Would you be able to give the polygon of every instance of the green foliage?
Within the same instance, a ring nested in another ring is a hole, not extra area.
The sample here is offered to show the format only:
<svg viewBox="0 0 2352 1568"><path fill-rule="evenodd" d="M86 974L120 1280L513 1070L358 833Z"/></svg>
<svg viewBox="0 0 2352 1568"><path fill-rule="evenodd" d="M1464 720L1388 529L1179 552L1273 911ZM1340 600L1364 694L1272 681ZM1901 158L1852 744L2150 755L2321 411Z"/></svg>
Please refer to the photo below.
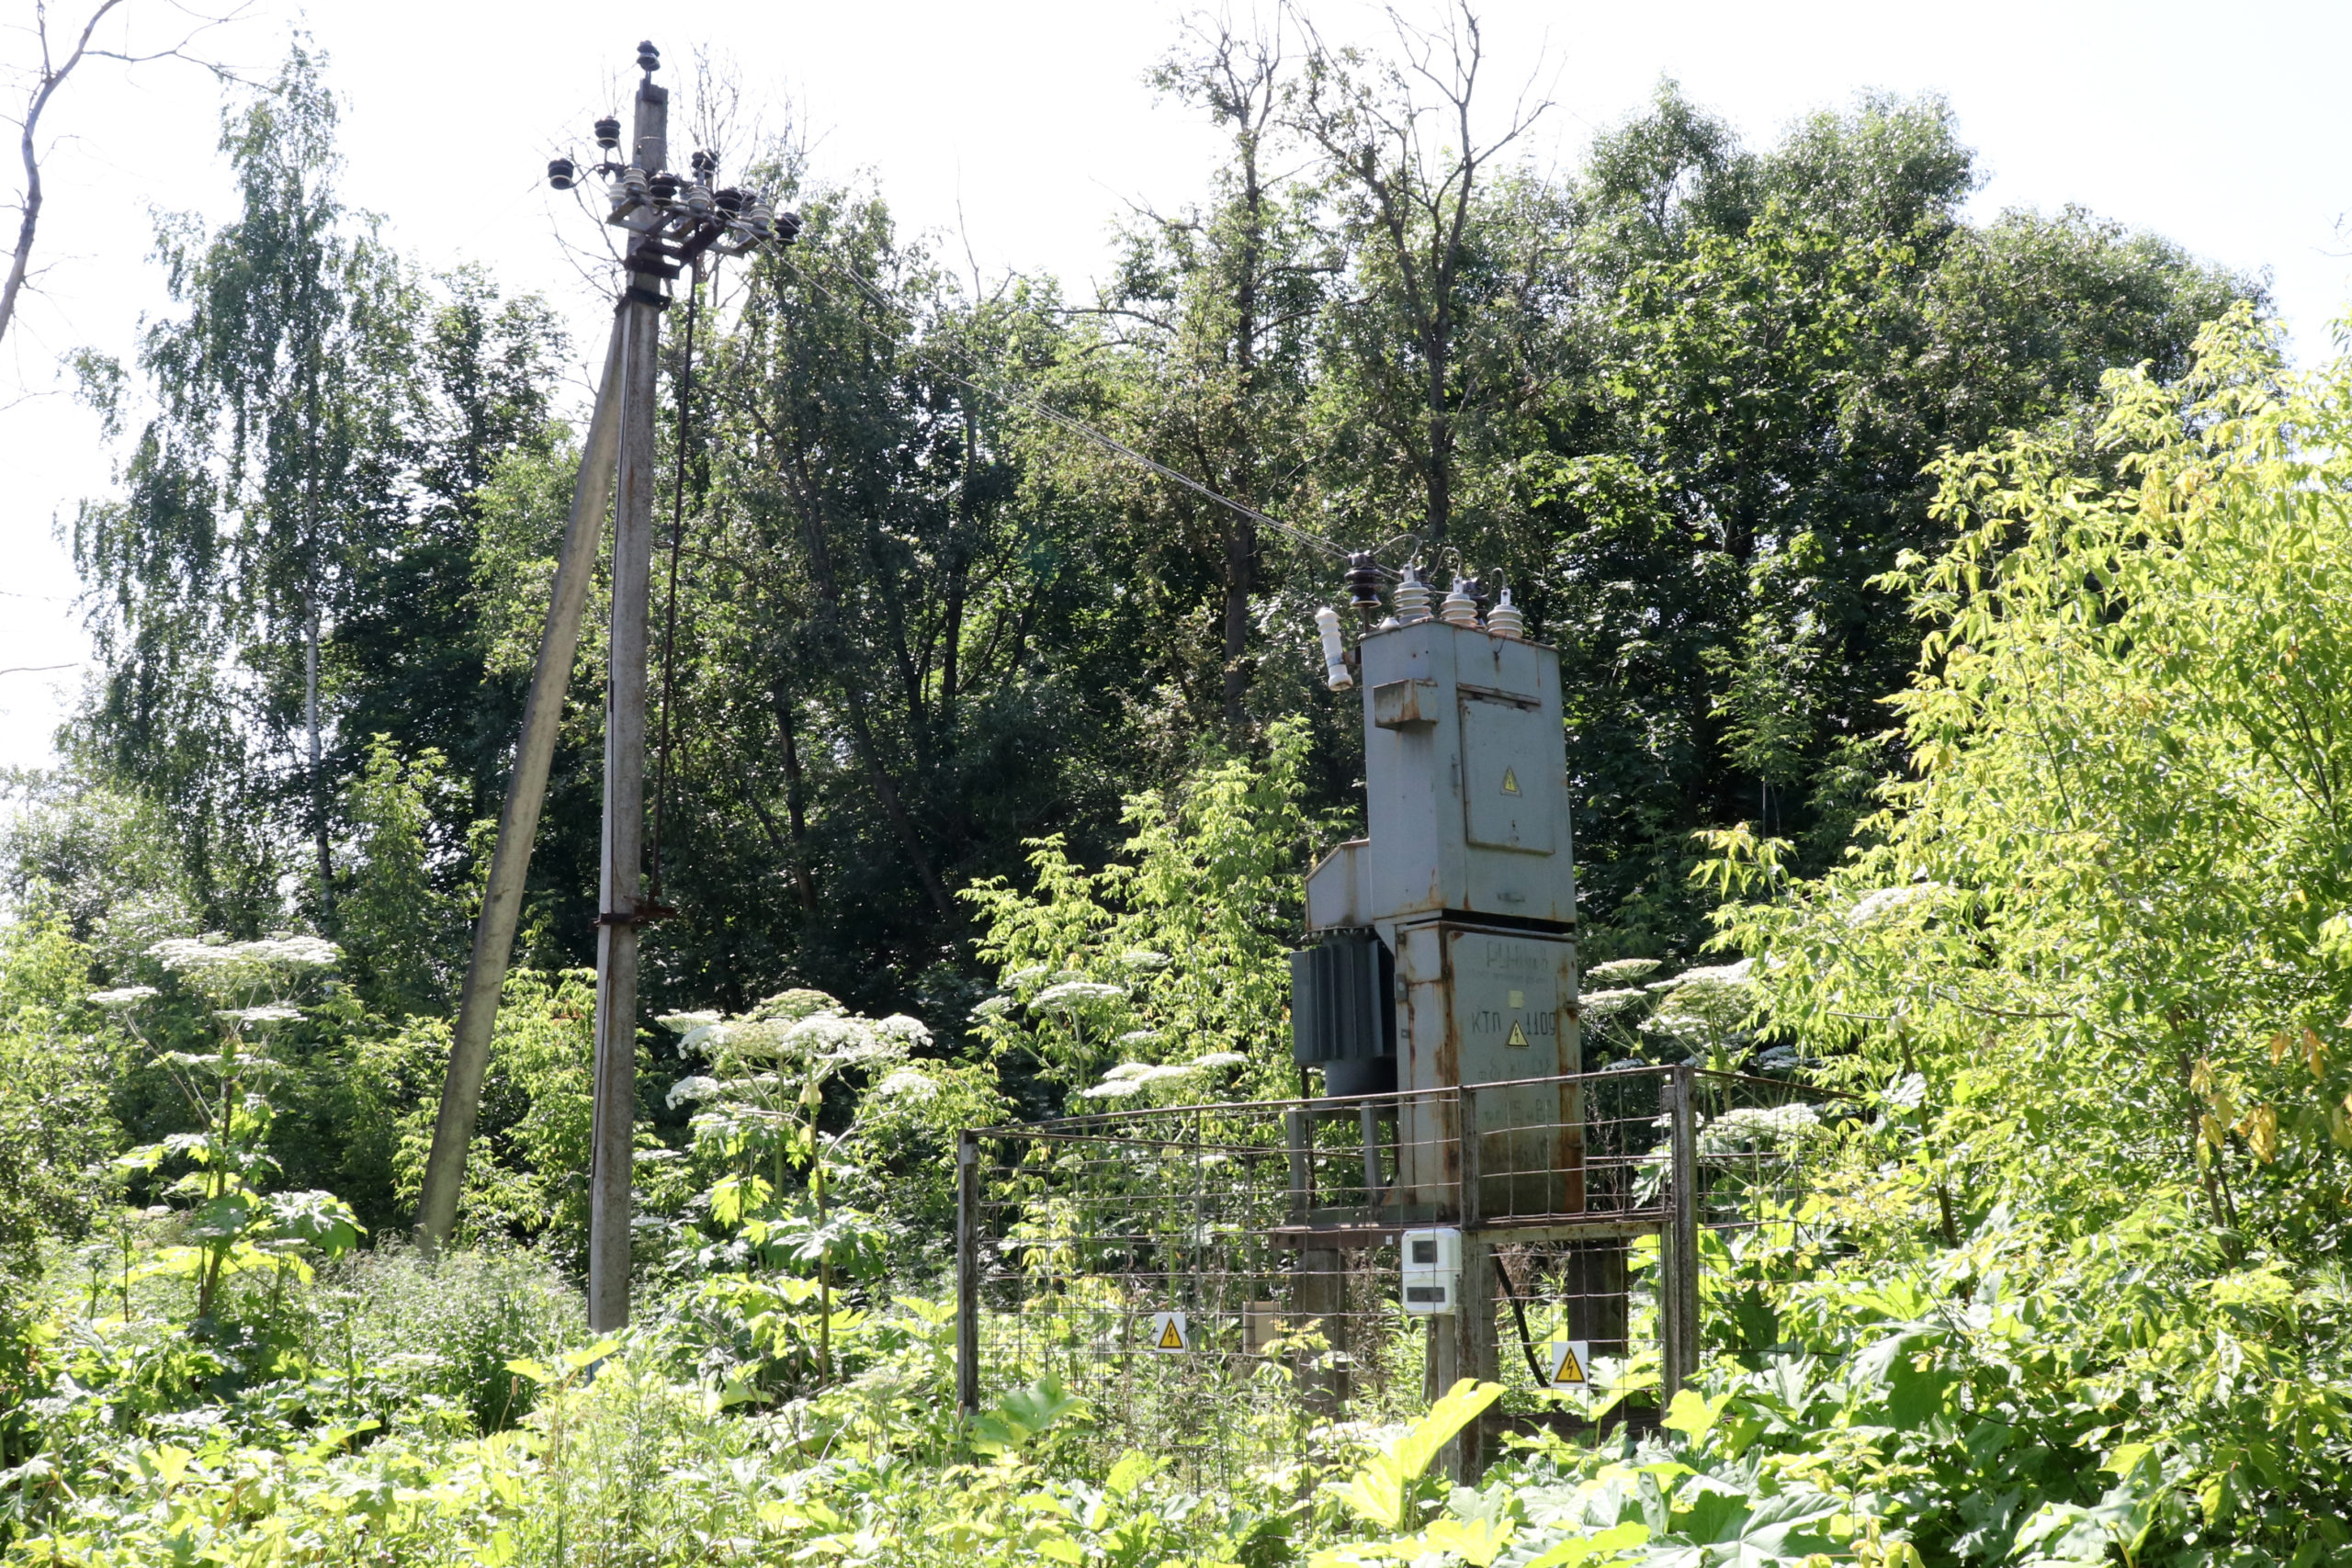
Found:
<svg viewBox="0 0 2352 1568"><path fill-rule="evenodd" d="M314 1380L354 1393L391 1379L397 1399L413 1402L421 1423L447 1412L453 1428L488 1434L513 1428L536 1404L539 1384L509 1370L514 1360L554 1359L584 1337L583 1305L572 1283L539 1255L500 1247L449 1251L429 1261L401 1247L379 1246L322 1267L304 1337Z"/></svg>
<svg viewBox="0 0 2352 1568"><path fill-rule="evenodd" d="M1727 937L1757 958L1775 1026L1815 1050L1852 1048L1857 1068L1925 1074L1932 1142L1958 1184L1991 1192L2055 1139L2078 1156L2038 1183L2030 1201L2087 1223L2155 1190L2198 1187L2214 1222L2302 1252L2337 1245L2352 1139L2352 1051L2342 1024L2352 997L2342 945L2352 847L2339 807L2348 724L2339 604L2352 580L2339 406L2352 369L2341 363L2284 385L2244 312L2203 338L2197 371L2177 389L2136 374L2116 378L2101 441L2118 479L2083 469L2069 443L2032 437L1942 464L1945 511L1967 529L1940 558L1908 560L1901 576L1933 625L1919 678L1898 700L1917 775L1891 788L1882 842L1823 880L1792 885L1731 917ZM1727 843L1747 874L1770 875L1765 848Z"/></svg>
<svg viewBox="0 0 2352 1568"><path fill-rule="evenodd" d="M85 1000L91 957L54 916L0 926L0 1332L30 1308L43 1269L41 1241L51 1236L78 1240L85 1235L108 1190L105 1168L119 1134L107 1106L107 1089L121 1065L119 1050L101 1027L98 1011Z"/></svg>
<svg viewBox="0 0 2352 1568"><path fill-rule="evenodd" d="M1409 1430L1368 1462L1336 1493L1340 1502L1360 1518L1395 1532L1410 1522L1415 1486L1441 1450L1504 1393L1501 1386L1465 1379L1453 1386Z"/></svg>
<svg viewBox="0 0 2352 1568"><path fill-rule="evenodd" d="M431 836L435 795L447 788L445 758L429 750L406 765L391 748L389 735L379 735L370 742L364 769L346 789L345 809L357 837L357 858L341 888L337 912L340 935L352 955L356 981L371 1008L395 1017L440 1010L448 957L462 948L463 925L452 900L440 894L434 884Z"/></svg>
<svg viewBox="0 0 2352 1568"><path fill-rule="evenodd" d="M996 1053L1035 1065L1051 1082L1071 1089L1112 1066L1110 1077L1083 1093L1094 1099L1125 1099L1163 1082L1202 1098L1236 1067L1250 1091L1278 1089L1286 1077L1287 1052L1276 1027L1289 998L1287 956L1297 917L1297 876L1307 828L1300 809L1306 729L1288 720L1272 728L1266 761L1227 761L1203 767L1174 803L1154 791L1129 799L1127 860L1091 874L1071 862L1058 837L1032 845L1035 889L1025 893L992 878L965 892L987 922L978 951L999 969L999 993L975 1010L981 1037Z"/></svg>
<svg viewBox="0 0 2352 1568"><path fill-rule="evenodd" d="M332 944L301 936L238 943L209 940L166 940L149 954L199 999L220 1030L210 1050L157 1050L153 1055L193 1112L194 1128L132 1149L115 1163L157 1179L172 1166L186 1169L160 1191L191 1204L177 1219L182 1242L159 1252L146 1271L194 1279L198 1322L212 1319L222 1283L235 1273L267 1267L281 1285L288 1272L306 1273L305 1252L334 1257L358 1243L357 1220L343 1201L322 1190L266 1192L263 1187L279 1169L267 1149L275 1111L266 1092L284 1066L266 1047L274 1027L298 1020L301 1012L287 999L303 971L334 965L341 955ZM112 1010L137 1038L136 1015L156 990L135 987L93 995L90 1001Z"/></svg>
<svg viewBox="0 0 2352 1568"><path fill-rule="evenodd" d="M0 888L20 919L37 925L54 916L75 942L85 944L101 978L130 975L151 945L196 923L191 891L182 874L167 815L138 792L93 784L62 771L5 773L9 809L0 823Z"/></svg>
<svg viewBox="0 0 2352 1568"><path fill-rule="evenodd" d="M588 1210L586 1182L593 1108L594 971L549 973L517 968L508 974L495 1023L476 1134L469 1155L457 1224L459 1237L543 1242L558 1258L584 1259ZM402 1213L413 1213L429 1145L441 1071L448 1061L448 1023L437 1019L413 1019L387 1052L416 1064L416 1089L402 1116L397 1163L398 1198Z"/></svg>

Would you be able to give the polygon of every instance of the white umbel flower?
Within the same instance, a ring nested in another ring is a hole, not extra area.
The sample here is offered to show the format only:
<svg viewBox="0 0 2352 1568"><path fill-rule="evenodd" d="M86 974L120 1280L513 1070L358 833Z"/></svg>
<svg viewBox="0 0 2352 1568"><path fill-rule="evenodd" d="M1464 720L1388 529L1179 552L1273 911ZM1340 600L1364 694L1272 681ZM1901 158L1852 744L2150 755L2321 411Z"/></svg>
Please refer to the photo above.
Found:
<svg viewBox="0 0 2352 1568"><path fill-rule="evenodd" d="M912 1067L900 1067L888 1074L874 1086L873 1094L886 1100L899 1099L914 1100L927 1100L936 1098L940 1092L940 1084L931 1076Z"/></svg>
<svg viewBox="0 0 2352 1568"><path fill-rule="evenodd" d="M1852 928L1861 928L1894 913L1908 905L1936 896L1946 889L1939 882L1922 882L1877 889L1860 898L1845 916L1846 923Z"/></svg>
<svg viewBox="0 0 2352 1568"><path fill-rule="evenodd" d="M1065 981L1042 990L1032 1001L1032 1008L1050 1011L1068 1011L1081 1006L1124 999L1127 994L1125 987L1113 984L1080 979Z"/></svg>
<svg viewBox="0 0 2352 1568"><path fill-rule="evenodd" d="M301 1016L300 1010L289 1004L275 1003L235 1010L224 1010L215 1016L243 1025L266 1024L296 1021Z"/></svg>

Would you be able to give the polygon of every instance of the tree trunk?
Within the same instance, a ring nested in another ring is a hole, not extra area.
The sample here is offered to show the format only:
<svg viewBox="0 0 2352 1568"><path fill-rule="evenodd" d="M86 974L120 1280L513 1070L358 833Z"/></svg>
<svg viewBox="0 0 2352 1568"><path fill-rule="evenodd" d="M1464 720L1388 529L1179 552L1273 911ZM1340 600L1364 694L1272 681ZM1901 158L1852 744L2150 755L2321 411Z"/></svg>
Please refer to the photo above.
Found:
<svg viewBox="0 0 2352 1568"><path fill-rule="evenodd" d="M786 802L790 840L789 862L803 908L812 916L818 909L818 898L806 850L805 779L800 761L789 696L780 682L771 687L772 700L779 729L786 784Z"/></svg>
<svg viewBox="0 0 2352 1568"><path fill-rule="evenodd" d="M1255 585L1255 568L1258 546L1255 525L1249 519L1236 517L1227 532L1224 574L1223 654L1223 719L1227 731L1237 737L1245 726L1249 671L1246 661L1250 626L1250 595Z"/></svg>
<svg viewBox="0 0 2352 1568"><path fill-rule="evenodd" d="M1257 363L1255 345L1259 326L1260 272L1263 265L1264 195L1258 167L1258 137L1252 129L1238 138L1242 164L1244 221L1236 292L1235 358L1241 418L1231 481L1253 507L1262 502L1254 482L1257 468L1250 444ZM1223 720L1229 736L1238 739L1245 726L1248 677L1249 601L1256 586L1258 543L1255 523L1236 513L1231 516L1226 534L1223 621Z"/></svg>
<svg viewBox="0 0 2352 1568"><path fill-rule="evenodd" d="M322 904L331 911L334 900L330 836L319 709L319 677L320 629L315 588L305 592L305 716L315 850Z"/></svg>
<svg viewBox="0 0 2352 1568"><path fill-rule="evenodd" d="M0 283L0 338L6 337L28 269L44 198L36 139L40 118L53 94L83 59L96 27L121 0L99 0L63 63L45 73L21 119L20 151L26 179L18 234L4 285ZM36 11L35 28L44 67L48 58L46 18Z"/></svg>
<svg viewBox="0 0 2352 1568"><path fill-rule="evenodd" d="M876 798L899 837L911 864L944 925L953 928L957 922L956 908L931 862L918 827L907 808L889 771L882 765L869 728L864 697L852 683L844 682L843 690L850 721L853 745Z"/></svg>

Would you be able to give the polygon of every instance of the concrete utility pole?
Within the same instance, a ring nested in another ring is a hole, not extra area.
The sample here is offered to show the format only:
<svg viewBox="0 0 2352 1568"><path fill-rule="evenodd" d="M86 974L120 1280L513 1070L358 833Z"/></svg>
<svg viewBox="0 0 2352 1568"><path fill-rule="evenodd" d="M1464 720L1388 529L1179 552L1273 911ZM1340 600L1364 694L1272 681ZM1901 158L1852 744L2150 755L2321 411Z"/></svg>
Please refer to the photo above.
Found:
<svg viewBox="0 0 2352 1568"><path fill-rule="evenodd" d="M652 912L642 906L646 697L660 311L669 303L661 283L678 273L650 232L632 243L627 255L628 285L623 302L622 398L613 547L597 962L588 1307L591 1332L616 1331L628 1321L639 928ZM651 80L657 59L649 43L639 53L645 75L637 94L631 166L650 176L666 172L668 94Z"/></svg>
<svg viewBox="0 0 2352 1568"><path fill-rule="evenodd" d="M646 901L642 884L647 680L660 314L669 302L662 288L705 254L739 255L767 243L788 244L799 228L796 214L776 215L755 192L707 188L717 160L698 153L691 184L666 170L668 93L651 81L660 55L650 41L638 49L641 71L628 160L597 166L612 186L609 223L628 232L625 287L579 476L465 987L421 1202L417 1239L428 1253L451 1236L532 848L608 494L616 487L605 731L605 786L599 900L591 1191L589 1325L602 1333L628 1323L630 1256L639 928L663 913ZM549 163L550 184L570 190L579 173L568 157ZM595 136L609 154L619 150L619 123L599 120Z"/></svg>

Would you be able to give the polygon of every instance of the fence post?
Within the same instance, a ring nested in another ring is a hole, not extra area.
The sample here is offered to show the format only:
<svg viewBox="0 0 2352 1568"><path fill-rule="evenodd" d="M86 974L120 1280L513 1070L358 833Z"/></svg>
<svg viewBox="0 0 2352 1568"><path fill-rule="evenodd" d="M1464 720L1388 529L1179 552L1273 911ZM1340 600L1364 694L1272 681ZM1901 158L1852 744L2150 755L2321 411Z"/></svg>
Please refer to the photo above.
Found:
<svg viewBox="0 0 2352 1568"><path fill-rule="evenodd" d="M1457 1210L1462 1236L1459 1299L1453 1325L1454 1346L1447 1385L1459 1377L1490 1382L1497 1376L1493 1271L1488 1242L1483 1233L1483 1146L1479 1118L1479 1096L1476 1086L1464 1085L1457 1090L1456 1117L1460 1180ZM1484 1468L1487 1416L1483 1415L1463 1429L1449 1446L1447 1472L1460 1484L1475 1484Z"/></svg>
<svg viewBox="0 0 2352 1568"><path fill-rule="evenodd" d="M1311 1145L1309 1114L1305 1109L1283 1111L1283 1122L1288 1171L1288 1212L1290 1223L1299 1224L1306 1223L1312 1205L1310 1156Z"/></svg>
<svg viewBox="0 0 2352 1568"><path fill-rule="evenodd" d="M978 1258L979 1155L978 1134L968 1130L961 1132L957 1146L956 1320L956 1401L959 1411L967 1417L977 1416L979 1403Z"/></svg>
<svg viewBox="0 0 2352 1568"><path fill-rule="evenodd" d="M1697 1370L1699 1353L1698 1224L1694 1072L1688 1065L1674 1068L1662 1088L1669 1099L1669 1133L1671 1161L1671 1205L1668 1227L1661 1238L1664 1297L1661 1305L1663 1395L1668 1404Z"/></svg>

